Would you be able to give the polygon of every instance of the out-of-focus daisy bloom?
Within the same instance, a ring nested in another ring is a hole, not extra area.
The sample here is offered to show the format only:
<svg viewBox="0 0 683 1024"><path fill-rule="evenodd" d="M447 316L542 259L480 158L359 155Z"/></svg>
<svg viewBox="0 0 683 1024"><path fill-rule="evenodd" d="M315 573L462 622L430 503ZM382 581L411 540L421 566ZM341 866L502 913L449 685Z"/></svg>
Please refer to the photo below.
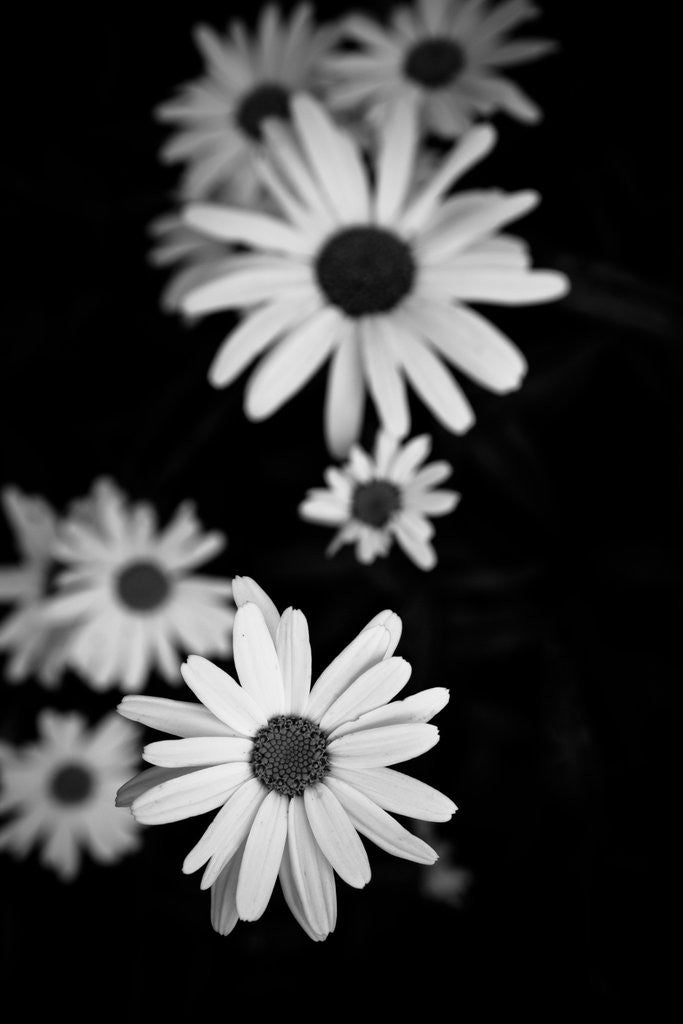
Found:
<svg viewBox="0 0 683 1024"><path fill-rule="evenodd" d="M399 438L409 431L410 419L405 377L445 427L458 434L468 429L475 420L469 402L443 363L445 359L489 389L503 393L519 386L526 370L525 358L511 342L465 302L524 304L559 298L568 288L563 274L531 270L526 246L519 239L499 234L501 227L532 209L540 199L536 192L467 191L445 200L447 189L494 146L495 134L491 126L476 126L448 153L432 176L419 187L412 186L417 144L416 119L410 104L397 104L383 130L372 188L357 147L312 98L301 95L291 101L296 139L274 123L268 126L270 160L261 164L264 180L283 209L283 219L213 204L192 204L185 213L186 221L209 236L250 246L253 251L236 269L187 293L181 304L187 314L198 315L226 309L243 309L248 313L222 344L208 375L215 387L229 384L258 356L266 353L250 379L245 394L245 413L255 421L271 416L331 358L325 406L325 430L331 452L343 456L360 434L366 386L384 427Z"/></svg>
<svg viewBox="0 0 683 1024"><path fill-rule="evenodd" d="M161 155L166 162L182 161L186 166L180 190L185 199L195 199L229 195L237 205L254 206L263 190L255 170L254 157L261 143L263 121L269 117L288 120L290 95L294 91L319 89L318 71L321 60L330 49L337 36L337 28L315 26L310 5L301 3L294 8L288 21L282 18L278 8L268 3L263 9L252 37L242 22L232 21L224 37L205 25L197 25L193 37L205 61L206 74L180 88L175 97L159 106L156 112L159 119L177 126L177 131L162 148Z"/></svg>
<svg viewBox="0 0 683 1024"><path fill-rule="evenodd" d="M442 138L455 138L475 120L489 117L500 110L525 123L536 123L542 114L537 106L514 82L501 73L503 69L542 57L556 48L556 43L543 39L509 39L509 33L541 12L526 0L511 0L492 7L486 0L419 0L412 6L397 7L387 29L367 16L356 14L345 19L345 35L358 46L356 50L328 57L325 65L335 84L329 88L329 103L335 111L361 110L373 122L380 125L396 99L418 102L422 126Z"/></svg>
<svg viewBox="0 0 683 1024"><path fill-rule="evenodd" d="M426 435L419 436L402 445L387 432L379 431L376 439L374 457L355 444L351 449L349 461L341 468L330 467L325 471L326 488L313 488L299 507L300 516L309 521L337 528L337 532L328 549L328 554L334 554L343 544L355 544L357 560L365 564L372 563L377 557L387 555L395 538L406 553L419 568L430 571L438 561L431 540L434 530L429 517L449 514L456 506L461 496L453 490L434 489L451 475L452 469L449 463L441 461L423 465L431 449L431 439Z"/></svg>
<svg viewBox="0 0 683 1024"><path fill-rule="evenodd" d="M391 813L436 821L449 820L456 806L440 792L389 767L421 754L438 742L438 729L427 722L447 703L448 691L437 687L391 703L410 678L410 664L394 654L401 632L400 618L388 610L377 615L311 685L311 654L306 617L291 607L280 616L271 599L248 577L233 582L237 610L233 640L235 665L241 684L203 658L191 656L181 672L201 705L144 697L125 697L118 710L129 718L181 738L150 743L142 756L155 767L128 783L118 797L142 824L162 824L221 808L182 867L187 874L204 867L202 888L212 887L212 919L215 929L227 935L239 919L253 921L263 915L278 877L291 912L311 938L322 941L334 928L336 919L335 872L350 885L360 889L370 880L370 865L359 832L393 855L426 865L436 861L435 851L396 822Z"/></svg>
<svg viewBox="0 0 683 1024"><path fill-rule="evenodd" d="M230 653L230 633L234 616L229 579L193 574L193 570L218 554L226 543L220 532L203 533L191 502L181 505L166 528L159 531L155 510L147 503L129 504L123 494L104 480L94 485L92 498L85 502L64 521L53 549L63 568L56 578L58 591L47 605L45 614L54 622L74 624L75 633L70 648L69 663L98 691L117 685L129 691L142 687L151 669L156 666L167 680L176 682L180 660L175 648L222 656Z"/></svg>
<svg viewBox="0 0 683 1024"><path fill-rule="evenodd" d="M5 673L10 682L18 682L33 674L46 686L56 685L61 675L67 655L71 631L55 626L44 619L43 611L50 571L54 563L52 549L56 534L57 518L50 506L41 498L23 494L17 487L5 487L2 492L2 506L13 530L22 563L17 567L0 567L0 602L15 605L0 626L0 650L9 653Z"/></svg>
<svg viewBox="0 0 683 1024"><path fill-rule="evenodd" d="M154 219L149 226L149 232L154 242L148 256L149 261L153 266L166 269L178 264L162 292L160 302L162 310L167 313L179 312L181 299L193 288L223 274L230 266L229 260L233 254L225 244L212 239L186 225L178 214L172 213Z"/></svg>
<svg viewBox="0 0 683 1024"><path fill-rule="evenodd" d="M111 712L91 729L80 714L43 710L38 717L38 740L16 750L6 744L0 753L0 814L13 813L14 819L0 829L0 849L7 849L19 858L24 858L35 843L42 842L41 862L52 869L66 881L73 879L79 871L83 849L100 863L113 863L138 846L138 830L134 821L114 805L116 791L137 762L137 730Z"/></svg>

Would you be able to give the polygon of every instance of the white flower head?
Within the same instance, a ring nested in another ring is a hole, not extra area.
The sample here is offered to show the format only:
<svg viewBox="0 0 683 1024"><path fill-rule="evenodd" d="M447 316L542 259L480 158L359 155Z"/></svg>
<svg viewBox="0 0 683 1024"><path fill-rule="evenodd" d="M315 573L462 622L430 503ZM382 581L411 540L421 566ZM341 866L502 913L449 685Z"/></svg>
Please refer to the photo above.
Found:
<svg viewBox="0 0 683 1024"><path fill-rule="evenodd" d="M62 525L53 551L64 568L56 577L57 594L48 601L45 614L54 622L72 623L74 634L68 662L97 690L119 685L125 690L137 690L145 684L148 673L155 666L168 681L176 681L180 659L175 646L205 654L226 655L230 653L230 633L234 616L229 579L195 574L194 569L216 556L225 546L225 536L218 532L203 533L191 502L181 505L167 526L159 530L155 510L147 503L130 504L123 493L104 479L95 483L91 497L78 503Z"/></svg>
<svg viewBox="0 0 683 1024"><path fill-rule="evenodd" d="M470 404L443 361L451 363L484 386L501 394L519 387L527 368L524 358L511 341L466 303L531 304L561 297L568 288L563 274L532 270L524 242L499 232L503 226L534 208L539 198L536 192L466 191L445 200L446 191L493 147L496 135L490 126L476 126L456 144L425 183L414 186L417 133L415 113L409 104L396 104L382 134L372 186L356 144L311 97L299 95L291 103L295 137L271 122L265 130L270 140L269 159L261 164L265 182L281 205L282 218L211 204L195 204L186 209L186 222L210 236L251 248L231 271L186 293L181 307L189 315L239 308L247 313L221 346L208 373L212 385L229 385L258 355L263 357L246 385L245 412L254 421L271 416L330 359L324 419L327 441L333 455L343 456L361 433L366 388L373 400L383 427L399 438L411 428L405 378L442 424L455 433L465 432L475 420Z"/></svg>
<svg viewBox="0 0 683 1024"><path fill-rule="evenodd" d="M395 101L417 102L422 128L447 140L462 134L477 119L490 117L499 110L525 123L536 123L542 115L537 105L509 78L500 72L507 68L542 57L557 48L553 41L542 39L509 39L509 34L524 22L539 15L538 8L527 0L510 0L493 6L485 0L418 0L412 5L395 8L387 28L365 15L353 14L344 21L344 36L357 45L355 50L329 56L324 63L332 81L327 94L333 111L361 111L372 123L381 124Z"/></svg>
<svg viewBox="0 0 683 1024"><path fill-rule="evenodd" d="M388 554L395 539L408 556L422 570L431 570L438 560L431 541L434 533L430 518L451 513L461 497L456 491L435 488L451 475L452 469L449 463L441 461L423 465L430 452L431 440L426 434L416 437L404 444L382 430L376 436L374 456L354 444L348 462L340 468L329 467L325 474L327 488L313 488L299 507L300 515L304 520L338 528L328 551L332 555L344 544L355 544L357 560L367 565Z"/></svg>
<svg viewBox="0 0 683 1024"><path fill-rule="evenodd" d="M47 621L43 614L50 573L54 563L52 550L57 528L57 517L48 504L41 498L24 494L16 487L5 487L1 496L3 508L13 530L22 563L15 567L0 567L0 602L14 604L14 609L7 615L0 626L0 650L9 653L5 673L10 682L19 682L34 674L45 686L54 686L60 678L67 658L70 632Z"/></svg>
<svg viewBox="0 0 683 1024"><path fill-rule="evenodd" d="M205 61L206 74L182 87L175 97L159 106L156 112L159 120L176 125L177 129L161 151L162 159L168 162L183 162L185 166L180 192L185 199L228 198L239 205L252 206L262 195L262 187L255 170L254 157L261 144L263 121L270 116L286 121L289 116L289 98L294 91L319 89L319 64L336 40L337 29L315 26L310 4L297 4L287 22L275 5L269 4L263 7L253 35L241 21L232 21L223 37L206 25L197 25L193 37Z"/></svg>
<svg viewBox="0 0 683 1024"><path fill-rule="evenodd" d="M139 759L135 748L138 731L111 712L92 729L78 713L62 713L46 709L38 715L38 740L16 749L4 744L0 758L0 813L15 815L11 821L0 828L0 849L6 849L22 859L36 843L42 843L41 861L66 881L73 879L79 871L83 849L100 863L112 863L139 846L139 830L134 821L114 805L116 791Z"/></svg>
<svg viewBox="0 0 683 1024"><path fill-rule="evenodd" d="M311 654L306 617L291 607L280 616L273 602L253 580L237 577L233 582L237 610L233 639L235 665L240 683L201 657L191 657L183 667L183 677L202 704L177 702L141 696L124 698L119 710L126 717L181 738L156 742L145 747L143 757L155 767L133 779L119 794L119 803L130 806L138 822L152 825L178 820L221 808L185 861L182 869L188 874L204 867L202 888L212 888L212 922L216 930L227 935L239 919L253 921L264 913L277 879L293 915L312 940L322 940L334 929L336 920L335 872L352 887L361 888L370 880L370 865L359 832L391 854L426 865L435 862L436 853L392 818L393 813L431 821L448 821L456 808L447 796L387 766L416 757L438 742L438 729L427 722L448 702L448 690L436 688L393 702L410 679L411 665L394 654L401 632L400 618L388 610L377 615L311 685Z"/></svg>

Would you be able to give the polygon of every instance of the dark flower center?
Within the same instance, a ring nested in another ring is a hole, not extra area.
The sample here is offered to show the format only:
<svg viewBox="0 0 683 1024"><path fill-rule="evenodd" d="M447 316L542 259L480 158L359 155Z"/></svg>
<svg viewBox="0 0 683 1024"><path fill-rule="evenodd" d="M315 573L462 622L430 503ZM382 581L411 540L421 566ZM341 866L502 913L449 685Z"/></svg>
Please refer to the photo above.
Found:
<svg viewBox="0 0 683 1024"><path fill-rule="evenodd" d="M171 583L167 575L155 563L144 561L129 564L120 572L116 581L117 594L122 603L132 610L139 611L150 611L159 607L166 600L171 588Z"/></svg>
<svg viewBox="0 0 683 1024"><path fill-rule="evenodd" d="M379 528L385 526L392 514L401 507L401 496L399 488L394 484L385 480L375 480L357 486L352 499L352 514L354 518L371 526Z"/></svg>
<svg viewBox="0 0 683 1024"><path fill-rule="evenodd" d="M86 768L76 763L62 765L55 773L50 781L50 793L55 800L64 804L76 804L85 800L92 791L94 781L92 773Z"/></svg>
<svg viewBox="0 0 683 1024"><path fill-rule="evenodd" d="M272 117L287 121L290 115L289 92L279 84L267 82L258 86L250 92L241 100L235 113L235 120L244 133L257 142L262 141L262 124L265 119Z"/></svg>
<svg viewBox="0 0 683 1024"><path fill-rule="evenodd" d="M408 53L404 62L404 75L427 89L437 89L447 86L455 80L465 66L465 54L463 49L454 39L436 37L426 39L416 44Z"/></svg>
<svg viewBox="0 0 683 1024"><path fill-rule="evenodd" d="M350 318L386 312L392 309L410 292L415 276L415 263L409 247L394 233L375 227L358 226L344 229L328 240L318 255L315 268L319 285L331 303L337 306Z"/></svg>
<svg viewBox="0 0 683 1024"><path fill-rule="evenodd" d="M327 773L329 766L326 735L315 723L297 716L280 715L274 717L255 734L251 758L251 765L255 776L268 788L289 797L300 796L307 787L321 780Z"/></svg>

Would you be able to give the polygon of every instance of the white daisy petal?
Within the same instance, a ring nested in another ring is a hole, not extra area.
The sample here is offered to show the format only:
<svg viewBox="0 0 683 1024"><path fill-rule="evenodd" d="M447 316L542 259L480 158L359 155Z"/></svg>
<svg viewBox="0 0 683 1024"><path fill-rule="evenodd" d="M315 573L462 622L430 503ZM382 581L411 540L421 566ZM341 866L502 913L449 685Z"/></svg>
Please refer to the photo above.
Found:
<svg viewBox="0 0 683 1024"><path fill-rule="evenodd" d="M281 669L285 698L285 714L302 715L309 696L311 681L311 651L307 620L299 609L287 608L281 618L276 637L276 650Z"/></svg>
<svg viewBox="0 0 683 1024"><path fill-rule="evenodd" d="M324 307L311 315L305 322L296 328L270 353L265 357L250 379L245 394L245 412L249 418L258 421L266 418L279 409L288 399L305 385L327 359L337 342L341 318L339 312L331 307Z"/></svg>
<svg viewBox="0 0 683 1024"><path fill-rule="evenodd" d="M336 921L336 892L332 866L323 854L315 839L309 823L303 797L294 797L289 801L288 851L293 881L296 887L303 912L312 929L318 934L327 935L334 929Z"/></svg>
<svg viewBox="0 0 683 1024"><path fill-rule="evenodd" d="M330 742L328 752L333 765L357 767L382 767L414 758L430 749L438 742L439 734L438 729L430 724L410 724L375 728L353 732Z"/></svg>
<svg viewBox="0 0 683 1024"><path fill-rule="evenodd" d="M364 317L360 322L360 331L363 361L369 389L384 428L399 438L404 436L410 429L410 413L404 380L400 370L400 364L395 354L396 345L398 341L391 320L385 317Z"/></svg>
<svg viewBox="0 0 683 1024"><path fill-rule="evenodd" d="M466 258L468 247L514 220L518 219L535 208L540 200L539 194L532 190L526 190L472 205L472 208L455 219L449 227L445 225L422 243L421 252L425 261L436 269L440 266L439 262L461 254ZM448 273L450 268L445 265L444 272Z"/></svg>
<svg viewBox="0 0 683 1024"><path fill-rule="evenodd" d="M538 271L518 272L494 269L488 270L478 269L469 271L459 268L451 275L452 296L465 301L494 302L505 305L525 305L540 302L545 302L564 297L569 289L569 283L565 275L552 271Z"/></svg>
<svg viewBox="0 0 683 1024"><path fill-rule="evenodd" d="M249 765L242 762L233 762L209 766L164 780L151 787L135 799L132 805L132 811L137 821L149 825L163 824L202 814L222 806L234 791L252 776Z"/></svg>
<svg viewBox="0 0 683 1024"><path fill-rule="evenodd" d="M382 625L378 625L361 632L330 664L319 676L311 691L304 716L318 722L336 699L366 670L383 659L392 639L390 632Z"/></svg>
<svg viewBox="0 0 683 1024"><path fill-rule="evenodd" d="M186 857L183 866L183 872L189 874L199 869L219 851L221 863L216 859L211 874L210 880L203 879L202 888L208 888L241 845L247 834L259 807L267 792L257 779L252 778L243 783L231 796L215 817L199 841Z"/></svg>
<svg viewBox="0 0 683 1024"><path fill-rule="evenodd" d="M330 774L335 778L342 780L389 812L422 820L440 822L448 821L457 810L456 806L451 800L434 788L418 780L390 768L383 767L371 768L358 768L336 765Z"/></svg>
<svg viewBox="0 0 683 1024"><path fill-rule="evenodd" d="M293 876L293 872L287 843L283 852L279 878L284 898L295 919L310 938L314 941L322 941L328 936L324 933L316 932L312 927L304 910L303 903Z"/></svg>
<svg viewBox="0 0 683 1024"><path fill-rule="evenodd" d="M336 497L330 497L326 494L316 496L310 495L299 507L299 513L303 519L327 525L338 525L348 518L348 509Z"/></svg>
<svg viewBox="0 0 683 1024"><path fill-rule="evenodd" d="M435 550L427 538L419 534L404 514L395 517L392 528L398 542L411 560L423 571L430 571L436 565L437 559Z"/></svg>
<svg viewBox="0 0 683 1024"><path fill-rule="evenodd" d="M320 721L320 727L326 732L330 732L344 722L354 721L367 711L371 711L393 699L407 683L411 674L411 665L401 657L391 657L373 666L356 679L337 699L328 709Z"/></svg>
<svg viewBox="0 0 683 1024"><path fill-rule="evenodd" d="M215 715L228 724L235 734L243 736L253 736L258 729L266 723L267 717L261 706L243 686L239 686L231 676L203 657L192 655L181 669L184 680L197 696Z"/></svg>
<svg viewBox="0 0 683 1024"><path fill-rule="evenodd" d="M330 732L329 739L335 739L352 732L356 732L361 729L385 726L428 722L445 707L449 699L449 691L441 686L425 690L399 701L395 701L362 714L356 720L345 722Z"/></svg>
<svg viewBox="0 0 683 1024"><path fill-rule="evenodd" d="M162 732L180 737L201 736L230 736L236 734L231 728L212 713L209 708L199 704L155 697L126 695L116 710L126 718Z"/></svg>
<svg viewBox="0 0 683 1024"><path fill-rule="evenodd" d="M449 514L455 509L460 500L460 496L457 492L445 490L434 490L427 493L420 494L419 497L411 498L410 503L410 507L415 509L424 515L435 516L440 516Z"/></svg>
<svg viewBox="0 0 683 1024"><path fill-rule="evenodd" d="M310 269L303 264L288 262L283 259L274 259L267 262L255 262L251 267L242 267L217 279L213 279L189 291L181 300L181 311L188 316L192 316L241 307L248 304L271 300L276 296L282 299L307 298L312 285Z"/></svg>
<svg viewBox="0 0 683 1024"><path fill-rule="evenodd" d="M280 337L314 312L319 301L312 293L309 299L302 301L301 296L292 300L275 301L267 304L244 318L237 328L229 334L219 349L209 370L209 381L215 387L225 387L237 378L250 363L260 355Z"/></svg>
<svg viewBox="0 0 683 1024"><path fill-rule="evenodd" d="M211 923L215 931L224 936L229 935L234 929L239 919L236 906L236 892L244 845L243 844L219 875L211 887Z"/></svg>
<svg viewBox="0 0 683 1024"><path fill-rule="evenodd" d="M253 745L250 739L239 737L196 737L163 741L157 741L147 745L143 750L143 758L150 763L165 767L179 767L195 765L209 765L237 761L248 761Z"/></svg>
<svg viewBox="0 0 683 1024"><path fill-rule="evenodd" d="M338 458L346 455L350 447L358 438L361 431L365 401L365 391L358 337L355 327L343 325L340 329L341 338L332 356L328 373L324 412L325 437L329 451Z"/></svg>
<svg viewBox="0 0 683 1024"><path fill-rule="evenodd" d="M422 840L410 833L376 803L341 779L330 777L326 780L326 785L337 797L349 816L352 823L359 831L382 849L392 855L422 864L434 864L438 858L437 853Z"/></svg>
<svg viewBox="0 0 683 1024"><path fill-rule="evenodd" d="M306 814L315 839L322 853L342 879L354 888L362 888L370 881L371 871L366 852L356 830L349 819L338 799L327 786L321 782L307 788L304 793L304 802Z"/></svg>
<svg viewBox="0 0 683 1024"><path fill-rule="evenodd" d="M260 609L272 638L275 643L280 617L279 613L275 605L266 593L252 578L245 576L234 576L233 581L233 595L237 608L249 602L256 605Z"/></svg>
<svg viewBox="0 0 683 1024"><path fill-rule="evenodd" d="M395 355L401 362L413 386L423 401L431 410L437 419L448 429L454 433L459 434L466 432L474 422L474 414L467 399L457 383L428 346L418 341L405 330L395 349Z"/></svg>
<svg viewBox="0 0 683 1024"><path fill-rule="evenodd" d="M267 718L283 713L285 700L282 676L275 646L264 617L258 606L250 602L238 608L235 618L233 633L233 654L236 668L242 686L263 711Z"/></svg>
<svg viewBox="0 0 683 1024"><path fill-rule="evenodd" d="M413 102L402 99L394 104L391 115L382 127L377 172L375 218L378 223L393 226L397 217L403 206L413 173L417 141L417 114Z"/></svg>
<svg viewBox="0 0 683 1024"><path fill-rule="evenodd" d="M409 204L400 218L399 225L401 232L409 237L422 228L434 211L444 193L468 170L485 157L495 144L496 132L491 125L477 125L471 129L452 149L437 171Z"/></svg>
<svg viewBox="0 0 683 1024"><path fill-rule="evenodd" d="M239 875L236 897L237 909L241 920L256 921L265 911L277 879L287 836L287 817L289 798L272 790L262 802L251 826L245 847Z"/></svg>
<svg viewBox="0 0 683 1024"><path fill-rule="evenodd" d="M374 616L364 628L364 630L369 630L378 625L384 626L389 632L391 637L388 646L384 655L385 659L391 657L394 653L400 640L402 632L402 622L399 616L388 608Z"/></svg>
<svg viewBox="0 0 683 1024"><path fill-rule="evenodd" d="M310 244L304 236L282 221L263 213L238 209L214 204L192 204L183 211L183 219L189 226L211 237L237 244L255 245L263 249L303 256L310 254Z"/></svg>
<svg viewBox="0 0 683 1024"><path fill-rule="evenodd" d="M141 771L117 790L115 802L116 807L130 807L135 800L153 787L165 782L198 770L194 767L172 768L151 767Z"/></svg>

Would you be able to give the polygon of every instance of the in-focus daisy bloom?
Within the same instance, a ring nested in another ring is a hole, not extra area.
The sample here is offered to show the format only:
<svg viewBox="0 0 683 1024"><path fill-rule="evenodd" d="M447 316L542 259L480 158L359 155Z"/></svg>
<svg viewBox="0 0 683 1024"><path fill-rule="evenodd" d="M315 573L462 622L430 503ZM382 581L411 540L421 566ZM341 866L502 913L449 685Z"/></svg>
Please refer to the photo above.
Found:
<svg viewBox="0 0 683 1024"><path fill-rule="evenodd" d="M553 41L542 39L509 39L511 31L541 13L529 0L509 0L494 6L483 0L418 0L414 5L397 7L387 29L367 16L356 14L344 19L345 36L356 45L356 49L328 57L326 67L334 82L329 89L329 103L337 112L362 111L374 124L381 124L395 100L417 102L421 124L426 130L446 139L457 137L475 121L501 111L525 123L536 123L542 115L538 107L513 81L501 73L504 69L542 57L557 48Z"/></svg>
<svg viewBox="0 0 683 1024"><path fill-rule="evenodd" d="M277 879L293 915L311 938L322 941L334 928L336 919L335 872L352 887L361 888L370 880L370 865L359 832L391 854L426 865L436 861L434 850L399 824L392 813L441 822L449 819L456 807L445 795L387 766L410 759L431 748L438 740L438 729L427 722L446 704L449 692L439 687L393 702L411 677L410 664L393 654L402 629L399 618L388 610L377 615L311 685L311 655L306 618L299 609L287 608L281 618L271 600L249 578L234 580L237 609L233 639L235 665L241 684L203 658L192 656L182 668L183 677L202 705L126 696L118 710L131 719L182 738L150 743L142 756L155 767L130 782L119 795L140 823L161 824L221 808L182 866L187 874L203 868L202 888L212 887L212 919L215 929L227 935L239 919L253 921L264 913Z"/></svg>
<svg viewBox="0 0 683 1024"><path fill-rule="evenodd" d="M258 356L264 356L246 386L245 412L253 421L267 418L295 394L330 359L325 406L325 433L333 455L344 455L360 434L366 387L375 403L382 426L402 438L411 428L405 378L442 424L455 433L466 431L475 419L469 403L443 361L450 362L485 387L501 393L519 387L527 366L522 354L493 324L466 306L467 302L526 304L560 298L568 288L564 275L530 269L527 249L520 240L498 233L504 225L532 209L540 199L535 192L468 191L445 200L446 191L493 147L496 135L490 126L475 126L445 157L432 176L420 186L414 186L417 140L415 115L409 104L397 105L383 132L372 186L357 146L310 96L296 96L291 103L296 139L273 123L266 130L270 140L269 161L261 163L263 178L283 212L282 218L211 204L192 204L184 214L188 223L211 236L252 248L232 271L190 291L181 302L185 313L196 315L227 309L243 309L247 314L222 344L208 375L215 387L229 384Z"/></svg>
<svg viewBox="0 0 683 1024"><path fill-rule="evenodd" d="M195 574L193 570L217 555L225 546L225 537L219 532L203 533L191 502L181 505L166 528L159 530L155 510L147 503L129 504L123 494L103 480L94 485L92 499L73 512L63 524L53 550L64 569L56 576L57 592L45 609L52 622L73 623L76 631L70 649L69 662L94 688L100 690L117 685L132 691L144 686L148 674L155 666L168 681L176 682L180 660L175 647L217 655L229 654L234 608L230 600L231 586L229 579Z"/></svg>
<svg viewBox="0 0 683 1024"><path fill-rule="evenodd" d="M54 564L52 551L57 529L57 517L48 504L40 497L24 495L17 487L5 487L1 494L3 508L13 530L22 563L15 567L0 567L0 603L14 604L14 609L7 615L0 626L0 650L9 654L4 675L14 683L33 675L45 685L52 686L58 682L66 662L71 631L54 625L46 620L43 613L50 572Z"/></svg>
<svg viewBox="0 0 683 1024"><path fill-rule="evenodd" d="M435 488L452 474L450 463L439 461L423 465L431 449L431 439L426 435L416 437L403 445L386 432L380 431L376 437L374 458L356 445L352 447L348 462L341 468L329 467L324 475L328 487L311 489L299 508L300 516L308 521L338 528L328 551L332 555L344 544L355 544L357 560L366 564L388 554L394 539L419 568L430 571L438 561L431 540L434 533L430 517L446 515L456 507L460 497L456 491Z"/></svg>
<svg viewBox="0 0 683 1024"><path fill-rule="evenodd" d="M182 162L185 166L180 192L185 199L228 198L239 205L254 206L263 191L254 167L254 155L261 144L263 121L270 117L286 121L289 116L289 102L292 91L319 89L319 65L336 38L336 29L314 25L310 4L298 4L286 21L277 8L269 3L262 10L255 32L251 35L242 22L232 21L224 37L205 25L196 26L193 37L205 61L206 74L182 87L174 98L162 104L156 111L159 120L176 125L177 130L160 152L166 162Z"/></svg>
<svg viewBox="0 0 683 1024"><path fill-rule="evenodd" d="M0 849L6 849L23 859L35 844L42 843L41 862L52 869L65 881L73 879L80 869L82 850L101 863L113 863L138 846L139 838L136 822L114 805L116 791L137 762L137 730L110 712L92 729L78 713L65 714L45 709L38 715L38 740L16 750L5 744L0 753L0 814L12 813L14 818L0 829Z"/></svg>

